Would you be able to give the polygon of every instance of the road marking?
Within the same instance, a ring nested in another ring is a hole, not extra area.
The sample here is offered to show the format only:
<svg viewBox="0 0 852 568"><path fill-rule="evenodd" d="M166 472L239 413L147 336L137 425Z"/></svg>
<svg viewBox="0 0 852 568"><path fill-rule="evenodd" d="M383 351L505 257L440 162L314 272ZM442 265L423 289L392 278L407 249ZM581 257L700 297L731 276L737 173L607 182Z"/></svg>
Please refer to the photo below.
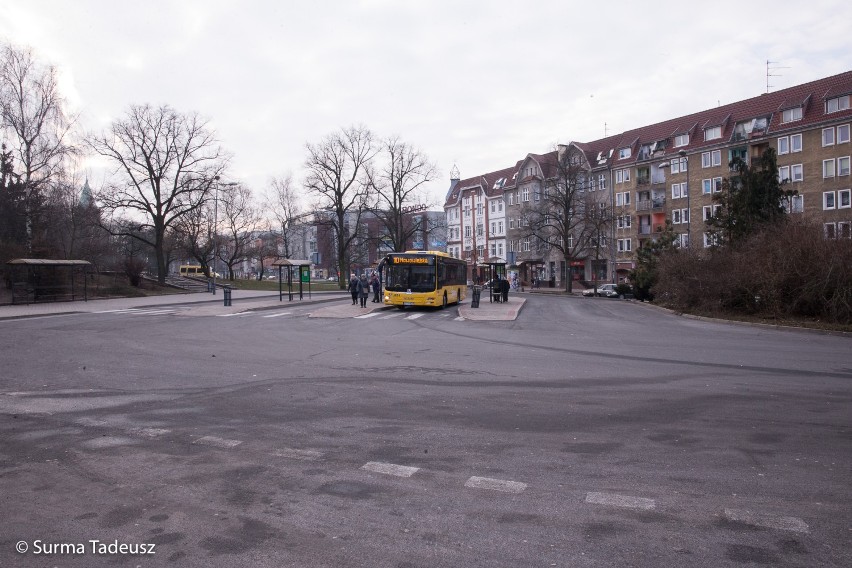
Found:
<svg viewBox="0 0 852 568"><path fill-rule="evenodd" d="M128 430L128 434L140 436L148 438L155 438L167 434L172 431L168 429L154 428L135 428Z"/></svg>
<svg viewBox="0 0 852 568"><path fill-rule="evenodd" d="M288 448L284 448L280 449L277 449L272 452L272 456L280 457L311 461L322 458L324 454L320 452L311 450L304 450Z"/></svg>
<svg viewBox="0 0 852 568"><path fill-rule="evenodd" d="M288 312L281 312L264 316L261 317L268 318L273 318L291 314L293 312L286 311Z"/></svg>
<svg viewBox="0 0 852 568"><path fill-rule="evenodd" d="M240 313L232 313L228 314L216 314L217 317L229 317L241 315Z"/></svg>
<svg viewBox="0 0 852 568"><path fill-rule="evenodd" d="M173 309L163 309L161 310L147 310L139 311L134 315L158 315L177 312Z"/></svg>
<svg viewBox="0 0 852 568"><path fill-rule="evenodd" d="M733 509L724 509L724 515L729 521L738 522L760 527L804 533L809 533L809 526L802 520L796 517L754 513L747 510Z"/></svg>
<svg viewBox="0 0 852 568"><path fill-rule="evenodd" d="M199 444L216 447L230 449L242 443L242 441L238 440L225 439L212 436L204 436L193 441L192 444Z"/></svg>
<svg viewBox="0 0 852 568"><path fill-rule="evenodd" d="M394 313L392 314L386 315L381 317L380 319L387 319L394 318L398 317L402 315L401 313Z"/></svg>
<svg viewBox="0 0 852 568"><path fill-rule="evenodd" d="M613 494L609 493L590 492L586 494L585 502L593 504L612 506L633 509L650 510L655 508L655 501L651 499Z"/></svg>
<svg viewBox="0 0 852 568"><path fill-rule="evenodd" d="M457 316L459 317L454 318L454 321L465 321L465 318L461 316Z"/></svg>
<svg viewBox="0 0 852 568"><path fill-rule="evenodd" d="M401 477L410 477L419 470L419 468L379 462L369 462L360 468L369 471Z"/></svg>
<svg viewBox="0 0 852 568"><path fill-rule="evenodd" d="M132 308L128 309L117 309L98 311L93 312L99 314L110 313L120 313L136 311L138 309Z"/></svg>
<svg viewBox="0 0 852 568"><path fill-rule="evenodd" d="M464 485L469 488L484 489L492 490L510 493L520 493L526 489L527 484L519 482L479 477L473 476L468 479Z"/></svg>
<svg viewBox="0 0 852 568"><path fill-rule="evenodd" d="M421 313L416 313L408 316L404 319L414 320L412 319L417 319L423 316L425 314Z"/></svg>
<svg viewBox="0 0 852 568"><path fill-rule="evenodd" d="M368 313L363 315L355 316L355 319L364 319L374 317L380 314L378 313Z"/></svg>

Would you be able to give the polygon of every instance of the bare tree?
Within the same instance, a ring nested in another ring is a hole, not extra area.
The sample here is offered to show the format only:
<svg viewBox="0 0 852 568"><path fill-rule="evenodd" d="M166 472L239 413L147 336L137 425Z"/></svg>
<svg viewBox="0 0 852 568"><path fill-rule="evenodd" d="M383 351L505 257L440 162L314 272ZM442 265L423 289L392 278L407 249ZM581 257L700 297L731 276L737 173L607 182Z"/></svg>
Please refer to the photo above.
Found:
<svg viewBox="0 0 852 568"><path fill-rule="evenodd" d="M317 224L331 230L336 245L339 285L343 289L351 258L351 245L359 239L359 229L362 213L366 210L369 196L369 172L375 152L372 132L362 126L354 126L329 135L317 144L306 144L308 155L305 164L308 173L304 183L308 193L316 197Z"/></svg>
<svg viewBox="0 0 852 568"><path fill-rule="evenodd" d="M223 185L220 189L219 197L221 205L220 211L222 218L223 232L218 250L219 258L228 268L228 279L235 280L234 266L250 255L255 240L259 220L257 210L253 205L251 191L245 186L238 184L233 186Z"/></svg>
<svg viewBox="0 0 852 568"><path fill-rule="evenodd" d="M397 137L391 137L382 143L382 155L384 162L372 177L371 182L376 198L376 204L373 211L383 229L380 239L394 251L401 252L405 250L407 244L418 231L425 231L429 230L414 223L410 214L415 205L429 206L423 200L425 196L422 191L424 185L434 180L438 171L425 154L403 142Z"/></svg>
<svg viewBox="0 0 852 568"><path fill-rule="evenodd" d="M586 193L588 174L588 164L582 151L573 144L558 148L554 176L547 181L541 199L531 201L523 208L522 215L528 226L527 236L534 238L546 248L554 249L560 252L568 271L565 281L566 291L572 292L571 265L574 260L581 257L587 250L591 228L587 220L587 207L589 203Z"/></svg>
<svg viewBox="0 0 852 568"><path fill-rule="evenodd" d="M74 119L65 112L65 102L59 91L56 69L52 66L44 66L36 62L31 49L20 49L4 44L0 58L0 123L8 145L21 171L15 174L23 194L27 252L33 253L34 220L43 201L42 195L48 188L51 181L61 173L67 159L77 152L70 140Z"/></svg>
<svg viewBox="0 0 852 568"><path fill-rule="evenodd" d="M181 218L203 205L208 196L217 176L222 173L228 161L206 122L195 113L182 114L168 106L155 108L149 105L134 106L129 109L126 119L115 121L107 133L89 136L88 142L93 151L115 162L117 176L122 179L104 188L98 196L105 209L112 211L131 211L141 215L152 230L150 240L138 233L129 236L140 239L155 250L159 283L164 284L167 270L165 243L167 232Z"/></svg>
<svg viewBox="0 0 852 568"><path fill-rule="evenodd" d="M293 242L297 225L306 217L301 211L298 194L295 189L291 174L271 178L269 191L266 195L266 204L268 212L273 216L280 239L280 246L278 250L283 258L290 258L294 251Z"/></svg>
<svg viewBox="0 0 852 568"><path fill-rule="evenodd" d="M193 209L175 221L173 228L177 247L187 257L194 259L202 268L206 276L211 278L211 268L213 256L213 230L214 204L208 200L203 206Z"/></svg>

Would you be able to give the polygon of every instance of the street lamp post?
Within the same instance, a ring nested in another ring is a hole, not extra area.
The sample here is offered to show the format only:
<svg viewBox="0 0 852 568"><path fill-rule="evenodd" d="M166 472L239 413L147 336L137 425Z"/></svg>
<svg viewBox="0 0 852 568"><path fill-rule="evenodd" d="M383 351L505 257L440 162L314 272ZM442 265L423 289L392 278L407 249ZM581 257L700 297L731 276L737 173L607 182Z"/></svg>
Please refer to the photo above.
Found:
<svg viewBox="0 0 852 568"><path fill-rule="evenodd" d="M214 296L216 293L216 279L218 259L218 194L220 183L220 176L217 175L213 178L215 182L214 205L213 241L213 249L212 292ZM240 184L234 182L222 182L221 185L230 186L236 186Z"/></svg>

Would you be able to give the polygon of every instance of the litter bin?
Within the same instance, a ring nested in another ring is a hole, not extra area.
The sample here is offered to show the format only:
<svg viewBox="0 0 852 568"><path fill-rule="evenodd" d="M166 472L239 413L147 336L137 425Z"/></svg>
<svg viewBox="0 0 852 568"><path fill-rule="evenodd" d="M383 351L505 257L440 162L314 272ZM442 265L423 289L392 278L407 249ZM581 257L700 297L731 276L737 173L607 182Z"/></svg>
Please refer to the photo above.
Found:
<svg viewBox="0 0 852 568"><path fill-rule="evenodd" d="M477 285L473 286L472 295L471 308L479 308L480 297L481 293L481 287Z"/></svg>
<svg viewBox="0 0 852 568"><path fill-rule="evenodd" d="M226 286L224 288L223 286L224 306L228 307L232 305L231 293L232 291L230 287Z"/></svg>

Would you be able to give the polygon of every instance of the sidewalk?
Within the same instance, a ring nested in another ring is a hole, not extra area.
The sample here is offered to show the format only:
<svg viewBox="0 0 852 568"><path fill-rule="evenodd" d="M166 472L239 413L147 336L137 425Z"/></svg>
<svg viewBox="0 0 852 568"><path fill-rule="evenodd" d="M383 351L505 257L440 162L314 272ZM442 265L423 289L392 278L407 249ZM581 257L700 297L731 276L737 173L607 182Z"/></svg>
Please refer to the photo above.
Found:
<svg viewBox="0 0 852 568"><path fill-rule="evenodd" d="M352 305L349 293L345 291L313 292L310 298L305 292L302 300L298 300L298 293L294 294L292 302L288 300L287 292L280 301L278 292L232 290L231 306L224 306L224 296L220 290L215 296L210 293L197 293L128 298L101 299L85 301L44 303L24 305L0 305L0 320L8 319L133 309L160 308L171 306L190 306L185 315L203 316L236 314L250 311L284 309L305 305L328 304L313 311L310 317L349 318L379 310L397 310L392 306L368 302L366 308ZM515 320L525 300L511 294L507 303L492 303L486 298L479 303L479 308L470 308L470 297L458 306L449 306L447 310L457 310L459 316L469 320L480 321Z"/></svg>

